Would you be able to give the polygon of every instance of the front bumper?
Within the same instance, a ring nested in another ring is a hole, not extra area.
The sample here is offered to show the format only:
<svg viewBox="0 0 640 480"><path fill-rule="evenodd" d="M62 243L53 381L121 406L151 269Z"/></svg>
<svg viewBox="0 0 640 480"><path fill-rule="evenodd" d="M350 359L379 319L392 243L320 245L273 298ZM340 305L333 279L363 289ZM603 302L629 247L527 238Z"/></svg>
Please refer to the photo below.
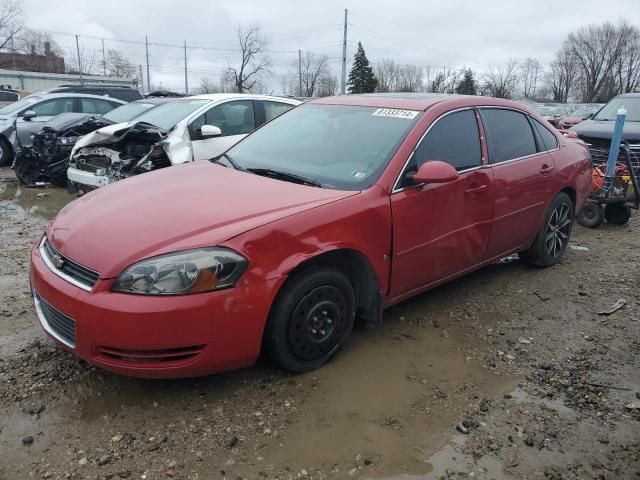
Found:
<svg viewBox="0 0 640 480"><path fill-rule="evenodd" d="M69 167L67 171L67 177L69 181L82 185L85 185L97 188L108 185L111 181L110 177L106 175L97 175L91 172L84 171L73 167Z"/></svg>
<svg viewBox="0 0 640 480"><path fill-rule="evenodd" d="M32 249L30 279L36 301L36 311L44 329L59 345L92 364L117 373L141 377L171 378L199 376L248 366L254 363L260 352L263 331L271 304L284 279L280 278L249 285L241 285L225 290L183 296L157 297L110 292L113 279L100 279L90 291L83 290L56 275L45 263L37 245ZM68 318L66 331L56 330L57 320L63 317ZM69 325L73 326L73 341L69 341ZM47 322L46 312L56 317Z"/></svg>

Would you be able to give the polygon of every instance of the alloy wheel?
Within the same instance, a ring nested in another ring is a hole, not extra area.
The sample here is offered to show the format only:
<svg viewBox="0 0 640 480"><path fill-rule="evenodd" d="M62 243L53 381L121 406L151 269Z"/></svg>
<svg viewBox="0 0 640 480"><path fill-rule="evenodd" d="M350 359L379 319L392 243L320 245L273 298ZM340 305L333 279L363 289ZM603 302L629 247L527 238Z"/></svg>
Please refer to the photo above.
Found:
<svg viewBox="0 0 640 480"><path fill-rule="evenodd" d="M562 203L554 209L549 219L545 233L545 247L548 254L553 258L557 258L562 255L568 242L571 229L572 221L570 217L571 207L566 203Z"/></svg>

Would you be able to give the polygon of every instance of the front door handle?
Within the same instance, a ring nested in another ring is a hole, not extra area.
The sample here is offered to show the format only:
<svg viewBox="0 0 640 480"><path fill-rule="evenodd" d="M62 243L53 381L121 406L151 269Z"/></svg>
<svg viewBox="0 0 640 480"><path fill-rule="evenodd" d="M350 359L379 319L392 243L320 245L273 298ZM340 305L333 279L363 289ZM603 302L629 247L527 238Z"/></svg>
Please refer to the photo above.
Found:
<svg viewBox="0 0 640 480"><path fill-rule="evenodd" d="M543 164L543 165L540 170L540 173L544 175L545 175L551 172L554 168L554 166L552 165Z"/></svg>
<svg viewBox="0 0 640 480"><path fill-rule="evenodd" d="M464 193L469 195L474 194L480 193L485 190L487 189L488 185L484 184L486 185L483 185L471 188L464 191Z"/></svg>

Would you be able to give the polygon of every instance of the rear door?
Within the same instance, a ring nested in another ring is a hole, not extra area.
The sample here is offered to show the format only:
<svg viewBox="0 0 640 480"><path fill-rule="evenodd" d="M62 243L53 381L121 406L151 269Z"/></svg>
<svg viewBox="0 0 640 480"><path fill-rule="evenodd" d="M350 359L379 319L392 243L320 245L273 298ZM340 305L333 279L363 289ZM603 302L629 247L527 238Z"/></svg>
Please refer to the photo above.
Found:
<svg viewBox="0 0 640 480"><path fill-rule="evenodd" d="M516 110L501 108L480 108L481 116L487 140L488 158L493 174L495 189L495 216L488 249L488 256L493 257L519 249L525 249L530 245L538 230L547 204L551 197L551 183L548 175L554 170L554 162L550 149L540 144L541 140L528 115Z"/></svg>
<svg viewBox="0 0 640 480"><path fill-rule="evenodd" d="M216 105L192 120L188 127L193 151L193 160L211 159L221 154L255 128L254 106L252 100L233 100ZM219 127L223 135L207 138L202 137L201 132L202 125L211 125Z"/></svg>
<svg viewBox="0 0 640 480"><path fill-rule="evenodd" d="M477 113L474 109L469 108L451 112L442 116L433 123L414 151L391 197L393 220L393 245L392 294L398 295L446 278L471 267L480 262L485 256L490 233L493 213L493 182L491 169L484 167ZM452 182L440 184L414 185L409 177L423 162L431 160L440 160L451 164L459 173L459 178Z"/></svg>

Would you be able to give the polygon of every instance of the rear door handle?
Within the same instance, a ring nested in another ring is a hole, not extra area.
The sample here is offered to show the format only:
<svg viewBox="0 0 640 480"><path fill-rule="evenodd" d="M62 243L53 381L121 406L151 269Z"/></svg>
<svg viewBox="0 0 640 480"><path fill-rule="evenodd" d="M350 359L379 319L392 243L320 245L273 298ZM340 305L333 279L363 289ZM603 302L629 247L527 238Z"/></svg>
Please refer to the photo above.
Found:
<svg viewBox="0 0 640 480"><path fill-rule="evenodd" d="M476 194L481 192L487 189L488 185L484 184L486 185L483 185L471 188L464 191L465 194Z"/></svg>
<svg viewBox="0 0 640 480"><path fill-rule="evenodd" d="M544 175L548 174L550 172L554 169L554 166L552 165L550 166L544 163L540 170L540 173Z"/></svg>

